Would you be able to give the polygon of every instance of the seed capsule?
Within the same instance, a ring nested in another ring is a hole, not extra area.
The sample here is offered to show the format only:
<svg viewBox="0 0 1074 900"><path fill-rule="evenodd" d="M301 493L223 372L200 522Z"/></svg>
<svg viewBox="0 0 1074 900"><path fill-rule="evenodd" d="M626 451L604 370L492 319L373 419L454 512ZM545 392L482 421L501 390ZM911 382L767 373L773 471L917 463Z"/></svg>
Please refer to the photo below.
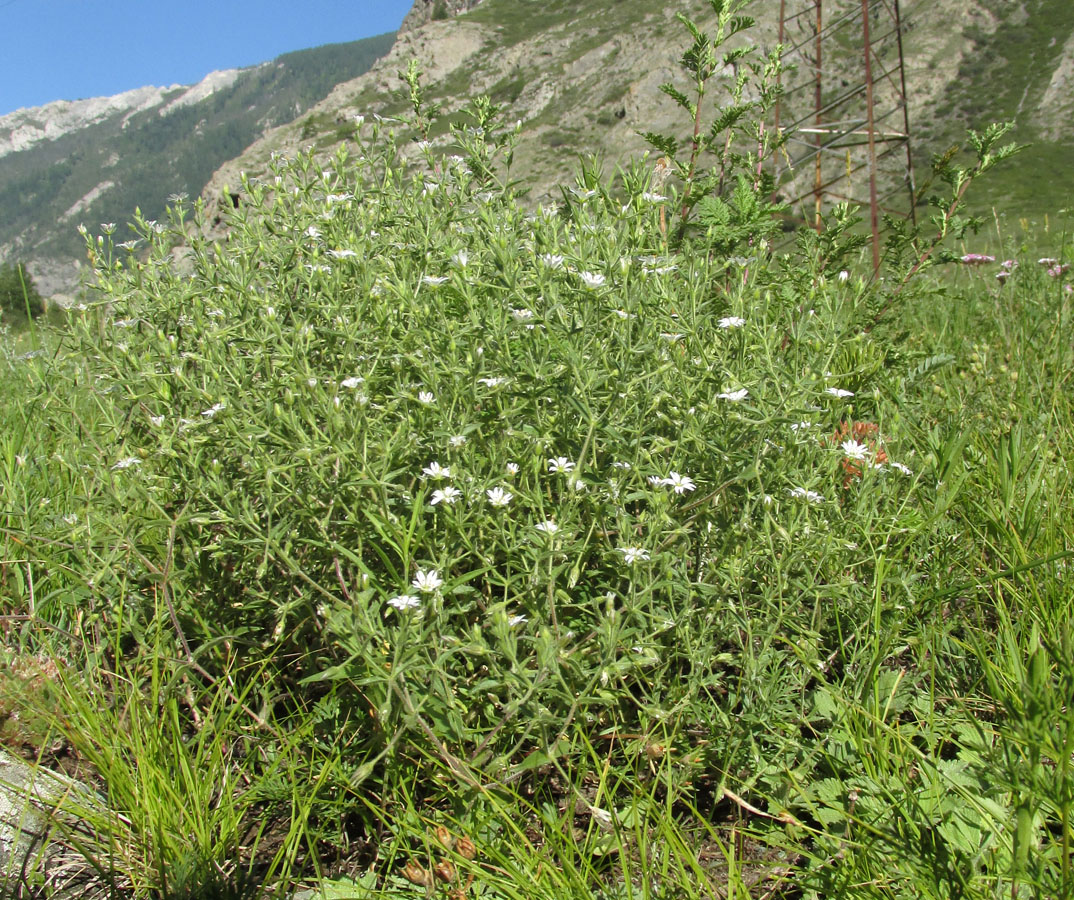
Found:
<svg viewBox="0 0 1074 900"><path fill-rule="evenodd" d="M447 883L454 881L456 872L454 865L448 860L441 860L436 865L434 869L435 876L441 881Z"/></svg>
<svg viewBox="0 0 1074 900"><path fill-rule="evenodd" d="M427 886L432 883L432 878L429 872L415 861L411 859L404 868L402 874L407 880L416 885Z"/></svg>
<svg viewBox="0 0 1074 900"><path fill-rule="evenodd" d="M472 841L464 836L457 839L455 846L455 850L464 858L468 860L473 860L476 856L476 848Z"/></svg>

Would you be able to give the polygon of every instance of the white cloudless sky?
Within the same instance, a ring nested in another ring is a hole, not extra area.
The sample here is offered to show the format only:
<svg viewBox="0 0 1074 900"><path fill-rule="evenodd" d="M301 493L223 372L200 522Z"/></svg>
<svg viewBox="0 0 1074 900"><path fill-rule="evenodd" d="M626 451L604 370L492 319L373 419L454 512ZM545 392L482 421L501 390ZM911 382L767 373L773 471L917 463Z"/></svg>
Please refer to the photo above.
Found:
<svg viewBox="0 0 1074 900"><path fill-rule="evenodd" d="M0 0L0 114L61 99L71 100L115 94L146 85L195 84L211 71L259 64L287 52L332 43L347 42L396 30L414 0L179 0Z"/></svg>

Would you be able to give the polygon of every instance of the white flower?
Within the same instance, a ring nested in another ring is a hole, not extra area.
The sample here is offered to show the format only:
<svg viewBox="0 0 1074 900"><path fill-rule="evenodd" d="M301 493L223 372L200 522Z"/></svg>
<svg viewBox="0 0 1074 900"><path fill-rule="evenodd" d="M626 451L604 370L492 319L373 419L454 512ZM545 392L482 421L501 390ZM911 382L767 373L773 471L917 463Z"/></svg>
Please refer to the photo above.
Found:
<svg viewBox="0 0 1074 900"><path fill-rule="evenodd" d="M804 499L811 503L820 503L824 501L824 497L817 492L800 487L797 487L789 490L790 496L797 499Z"/></svg>
<svg viewBox="0 0 1074 900"><path fill-rule="evenodd" d="M305 230L304 234L308 237L312 239L316 239L320 237L321 233L319 229L315 226L311 225Z"/></svg>
<svg viewBox="0 0 1074 900"><path fill-rule="evenodd" d="M834 387L830 387L824 392L838 398L844 398L853 397L855 393L844 389Z"/></svg>
<svg viewBox="0 0 1074 900"><path fill-rule="evenodd" d="M602 286L605 282L605 278L604 274L587 272L579 272L579 276L588 288L593 289Z"/></svg>
<svg viewBox="0 0 1074 900"><path fill-rule="evenodd" d="M445 488L434 491L429 504L434 506L442 502L451 505L461 496L461 491L451 486L446 486Z"/></svg>
<svg viewBox="0 0 1074 900"><path fill-rule="evenodd" d="M453 262L463 269L467 266L469 257L467 251L461 250L452 256Z"/></svg>
<svg viewBox="0 0 1074 900"><path fill-rule="evenodd" d="M341 381L341 386L348 389L354 389L363 383L365 379L359 376L352 376Z"/></svg>
<svg viewBox="0 0 1074 900"><path fill-rule="evenodd" d="M446 276L431 276L427 275L422 277L422 282L431 286L438 286L449 280Z"/></svg>
<svg viewBox="0 0 1074 900"><path fill-rule="evenodd" d="M156 416L150 415L149 419L152 425L156 427L162 426L165 420L165 416Z"/></svg>
<svg viewBox="0 0 1074 900"><path fill-rule="evenodd" d="M669 342L674 342L680 340L684 337L683 333L666 332L662 332L660 335L661 338Z"/></svg>
<svg viewBox="0 0 1074 900"><path fill-rule="evenodd" d="M616 461L612 463L612 467L617 469L624 470L630 470L632 467L629 462L621 461Z"/></svg>
<svg viewBox="0 0 1074 900"><path fill-rule="evenodd" d="M350 249L333 249L326 251L328 255L336 259L351 258L357 257L357 252Z"/></svg>
<svg viewBox="0 0 1074 900"><path fill-rule="evenodd" d="M548 266L555 269L561 268L564 260L563 255L551 254L542 254L539 259Z"/></svg>
<svg viewBox="0 0 1074 900"><path fill-rule="evenodd" d="M644 202L657 203L664 203L668 198L664 195L652 192L645 192L641 195Z"/></svg>
<svg viewBox="0 0 1074 900"><path fill-rule="evenodd" d="M453 448L457 448L462 446L466 443L467 439L464 435L454 435L448 439L448 445Z"/></svg>
<svg viewBox="0 0 1074 900"><path fill-rule="evenodd" d="M425 405L431 404L435 401L435 397L433 393L428 391L420 391L418 394L418 401Z"/></svg>
<svg viewBox="0 0 1074 900"><path fill-rule="evenodd" d="M624 562L628 564L633 564L639 561L645 561L650 559L650 555L649 551L643 548L635 547L625 547L623 548L618 548L617 552L621 553L624 558Z"/></svg>
<svg viewBox="0 0 1074 900"><path fill-rule="evenodd" d="M126 456L118 462L111 468L116 469L128 469L132 466L140 466L143 462L136 456Z"/></svg>
<svg viewBox="0 0 1074 900"><path fill-rule="evenodd" d="M841 270L838 274L838 280L841 282L846 282L849 277L849 272L846 270Z"/></svg>
<svg viewBox="0 0 1074 900"><path fill-rule="evenodd" d="M389 605L400 611L415 609L420 606L421 602L420 597L409 594L402 594L393 597L387 601Z"/></svg>
<svg viewBox="0 0 1074 900"><path fill-rule="evenodd" d="M311 377L307 379L307 383L310 388L315 387L318 383L318 379L315 377Z"/></svg>
<svg viewBox="0 0 1074 900"><path fill-rule="evenodd" d="M912 470L905 465L899 462L890 462L890 466L895 469L902 474L907 476L912 475Z"/></svg>
<svg viewBox="0 0 1074 900"><path fill-rule="evenodd" d="M528 617L520 614L518 615L513 615L508 618L508 623L509 627L516 627L527 622L528 622Z"/></svg>
<svg viewBox="0 0 1074 900"><path fill-rule="evenodd" d="M647 482L652 486L663 486L664 480L661 476L655 475L647 476Z"/></svg>
<svg viewBox="0 0 1074 900"><path fill-rule="evenodd" d="M740 389L732 392L723 392L717 395L717 399L724 399L733 402L739 402L745 399L748 395L748 389Z"/></svg>
<svg viewBox="0 0 1074 900"><path fill-rule="evenodd" d="M745 320L741 317L737 316L722 317L718 322L718 326L723 329L728 329L741 327L745 324Z"/></svg>
<svg viewBox="0 0 1074 900"><path fill-rule="evenodd" d="M536 530L540 531L546 534L551 535L557 532L559 528L558 524L550 519L534 525Z"/></svg>
<svg viewBox="0 0 1074 900"><path fill-rule="evenodd" d="M436 461L433 461L421 470L427 477L440 479L451 477L450 468L442 465Z"/></svg>
<svg viewBox="0 0 1074 900"><path fill-rule="evenodd" d="M219 412L226 408L226 404L222 402L219 402L208 409L203 411L201 415L206 418L212 418Z"/></svg>
<svg viewBox="0 0 1074 900"><path fill-rule="evenodd" d="M506 383L507 378L502 376L497 376L495 377L486 377L478 379L478 381L488 387L493 388Z"/></svg>
<svg viewBox="0 0 1074 900"><path fill-rule="evenodd" d="M348 193L329 193L325 198L326 204L331 204L348 201L353 199L353 195ZM353 251L348 251L348 255L353 255Z"/></svg>
<svg viewBox="0 0 1074 900"><path fill-rule="evenodd" d="M548 468L550 473L561 473L565 474L571 472L574 468L575 464L565 457L560 456L553 459L548 459Z"/></svg>
<svg viewBox="0 0 1074 900"><path fill-rule="evenodd" d="M662 484L666 486L671 487L676 494L681 494L695 490L696 485L689 477L676 472L672 471L667 478L662 479Z"/></svg>
<svg viewBox="0 0 1074 900"><path fill-rule="evenodd" d="M418 570L415 577L412 582L414 588L423 593L432 593L438 590L444 583L437 570Z"/></svg>
<svg viewBox="0 0 1074 900"><path fill-rule="evenodd" d="M869 450L868 446L852 439L848 439L841 443L841 447L846 457L855 460L863 460L867 458L869 454Z"/></svg>
<svg viewBox="0 0 1074 900"><path fill-rule="evenodd" d="M512 310L512 314L515 319L520 321L527 320L533 317L534 313L530 310L525 308L516 308Z"/></svg>
<svg viewBox="0 0 1074 900"><path fill-rule="evenodd" d="M518 473L520 468L518 464L514 462L508 462L506 465L506 469L508 476L512 476Z"/></svg>
<svg viewBox="0 0 1074 900"><path fill-rule="evenodd" d="M486 491L488 502L495 507L505 507L510 503L513 498L512 494L501 487L497 486Z"/></svg>
<svg viewBox="0 0 1074 900"><path fill-rule="evenodd" d="M797 423L793 423L790 427L792 431L796 432L814 427L814 424L808 421L803 420Z"/></svg>

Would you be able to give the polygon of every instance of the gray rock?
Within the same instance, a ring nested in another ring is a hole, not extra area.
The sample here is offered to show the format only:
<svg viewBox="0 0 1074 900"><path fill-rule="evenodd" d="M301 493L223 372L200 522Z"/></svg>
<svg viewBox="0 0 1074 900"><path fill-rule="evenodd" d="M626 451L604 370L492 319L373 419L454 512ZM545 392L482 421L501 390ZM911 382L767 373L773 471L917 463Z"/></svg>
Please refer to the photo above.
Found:
<svg viewBox="0 0 1074 900"><path fill-rule="evenodd" d="M87 809L101 802L95 793L85 785L42 767L29 764L0 750L0 897L46 896L55 900L92 900L109 896L93 867L63 839L78 832L81 825L67 810L57 813L65 799L77 793L79 805Z"/></svg>

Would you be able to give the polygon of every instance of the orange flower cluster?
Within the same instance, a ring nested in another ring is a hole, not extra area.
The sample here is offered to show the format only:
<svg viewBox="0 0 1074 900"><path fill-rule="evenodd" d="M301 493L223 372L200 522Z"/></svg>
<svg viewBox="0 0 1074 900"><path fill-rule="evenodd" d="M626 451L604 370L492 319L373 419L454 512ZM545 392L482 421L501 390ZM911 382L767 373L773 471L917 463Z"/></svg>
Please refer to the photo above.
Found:
<svg viewBox="0 0 1074 900"><path fill-rule="evenodd" d="M871 422L863 422L843 421L831 437L832 443L837 446L850 439L854 440L868 447L872 455L874 465L881 465L888 462L888 457L879 439L879 426ZM843 488L848 488L854 479L863 476L863 462L845 457L840 461L844 472Z"/></svg>

